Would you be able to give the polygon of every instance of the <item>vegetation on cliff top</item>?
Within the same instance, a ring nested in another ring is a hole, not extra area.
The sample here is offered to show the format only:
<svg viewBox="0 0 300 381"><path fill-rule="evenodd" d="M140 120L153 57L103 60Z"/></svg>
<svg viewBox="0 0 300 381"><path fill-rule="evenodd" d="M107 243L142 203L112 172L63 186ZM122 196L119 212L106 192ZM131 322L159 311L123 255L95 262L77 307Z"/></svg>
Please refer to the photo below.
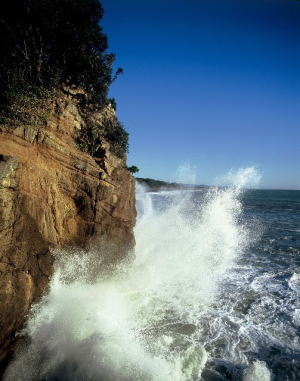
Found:
<svg viewBox="0 0 300 381"><path fill-rule="evenodd" d="M13 125L22 124L43 123L47 118L47 109L45 101L50 98L57 89L69 87L82 89L89 96L81 101L83 115L87 110L100 111L110 102L115 108L115 101L108 98L108 91L111 84L122 71L120 67L114 74L113 67L115 55L106 52L108 47L107 38L99 24L103 16L103 8L98 0L12 0L0 3L0 78L1 83L0 106L0 123ZM122 156L128 149L128 134L116 119L114 124L103 126L94 126L92 135L98 139L105 138L110 142L118 155ZM83 131L84 135L89 132Z"/></svg>

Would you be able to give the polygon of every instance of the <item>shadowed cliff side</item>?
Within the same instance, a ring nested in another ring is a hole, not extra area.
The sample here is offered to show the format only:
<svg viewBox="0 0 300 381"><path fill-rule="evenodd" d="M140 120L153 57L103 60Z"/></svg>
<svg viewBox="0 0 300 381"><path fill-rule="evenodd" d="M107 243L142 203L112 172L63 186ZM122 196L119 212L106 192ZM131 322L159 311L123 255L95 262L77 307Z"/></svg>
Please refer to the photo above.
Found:
<svg viewBox="0 0 300 381"><path fill-rule="evenodd" d="M121 259L134 244L133 228L136 214L135 209L134 180L126 168L126 155L120 157L112 153L111 142L99 138L94 157L78 149L88 122L91 118L95 126L116 121L115 112L109 104L99 112L90 112L88 116L83 115L76 92L60 91L47 104L48 117L46 123L14 126L0 125L0 312L0 360L4 361L13 349L16 333L23 325L32 303L44 293L51 275L53 263L52 248L71 246L86 248L90 245L100 245L108 242L110 247L108 255L110 260Z"/></svg>

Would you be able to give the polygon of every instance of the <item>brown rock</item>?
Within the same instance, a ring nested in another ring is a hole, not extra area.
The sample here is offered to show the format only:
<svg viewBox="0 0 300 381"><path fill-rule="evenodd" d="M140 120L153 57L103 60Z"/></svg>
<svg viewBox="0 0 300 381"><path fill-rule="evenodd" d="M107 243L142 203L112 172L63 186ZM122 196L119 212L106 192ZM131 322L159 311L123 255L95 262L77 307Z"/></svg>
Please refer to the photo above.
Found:
<svg viewBox="0 0 300 381"><path fill-rule="evenodd" d="M110 260L123 257L134 244L133 229L135 218L134 180L125 168L125 160L116 157L110 153L109 144L104 142L101 148L102 156L95 161L91 156L78 150L74 140L76 132L85 122L71 96L62 98L55 104L47 126L20 126L16 128L4 126L0 126L0 313L0 361L5 359L13 349L15 333L22 327L32 303L45 292L52 272L53 260L51 253L52 248L68 246L76 246L85 247L108 242L116 249L110 250Z"/></svg>

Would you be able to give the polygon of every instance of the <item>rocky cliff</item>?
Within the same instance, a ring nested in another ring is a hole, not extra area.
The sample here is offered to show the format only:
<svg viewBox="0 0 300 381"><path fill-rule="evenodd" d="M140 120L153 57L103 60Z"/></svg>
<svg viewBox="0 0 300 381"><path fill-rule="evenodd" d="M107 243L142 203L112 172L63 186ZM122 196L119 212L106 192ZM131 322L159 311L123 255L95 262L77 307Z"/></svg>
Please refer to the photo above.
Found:
<svg viewBox="0 0 300 381"><path fill-rule="evenodd" d="M0 306L0 360L5 359L13 347L17 330L23 325L32 303L44 293L52 273L53 261L51 250L56 247L73 246L88 247L88 245L109 242L111 247L110 254L113 258L122 257L134 245L133 228L135 221L134 179L125 168L125 159L112 155L109 142L101 141L97 150L96 159L78 149L78 137L86 122L78 106L78 100L71 94L62 94L51 103L47 122L43 125L0 126ZM115 118L113 109L108 105L102 112L93 115L94 123L101 122L101 118Z"/></svg>

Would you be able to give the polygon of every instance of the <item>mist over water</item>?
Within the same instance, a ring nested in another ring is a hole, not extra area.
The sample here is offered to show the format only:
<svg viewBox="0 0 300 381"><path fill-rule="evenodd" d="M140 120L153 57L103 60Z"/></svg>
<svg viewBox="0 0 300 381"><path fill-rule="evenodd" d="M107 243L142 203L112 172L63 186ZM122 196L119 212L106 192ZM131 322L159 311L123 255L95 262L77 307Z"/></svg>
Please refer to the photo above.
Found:
<svg viewBox="0 0 300 381"><path fill-rule="evenodd" d="M33 309L23 334L30 338L19 351L5 375L5 380L113 380L170 381L242 379L246 381L266 381L271 379L271 374L264 361L257 360L249 361L229 334L233 323L228 320L228 327L213 308L221 294L223 281L230 273L236 262L253 241L253 226L244 220L241 199L242 187L249 185L248 181L254 179L255 171L247 168L237 173L233 187L225 189L214 189L204 192L181 191L149 193L137 185L138 222L135 231L137 246L131 258L112 269L95 277L93 270L99 258L97 252L84 253L80 251L57 253L56 270L50 285L49 293ZM237 366L229 378L217 370L222 366L229 370L233 363ZM212 361L220 351L225 363L215 365ZM229 332L222 344L217 343L224 333L224 329Z"/></svg>

